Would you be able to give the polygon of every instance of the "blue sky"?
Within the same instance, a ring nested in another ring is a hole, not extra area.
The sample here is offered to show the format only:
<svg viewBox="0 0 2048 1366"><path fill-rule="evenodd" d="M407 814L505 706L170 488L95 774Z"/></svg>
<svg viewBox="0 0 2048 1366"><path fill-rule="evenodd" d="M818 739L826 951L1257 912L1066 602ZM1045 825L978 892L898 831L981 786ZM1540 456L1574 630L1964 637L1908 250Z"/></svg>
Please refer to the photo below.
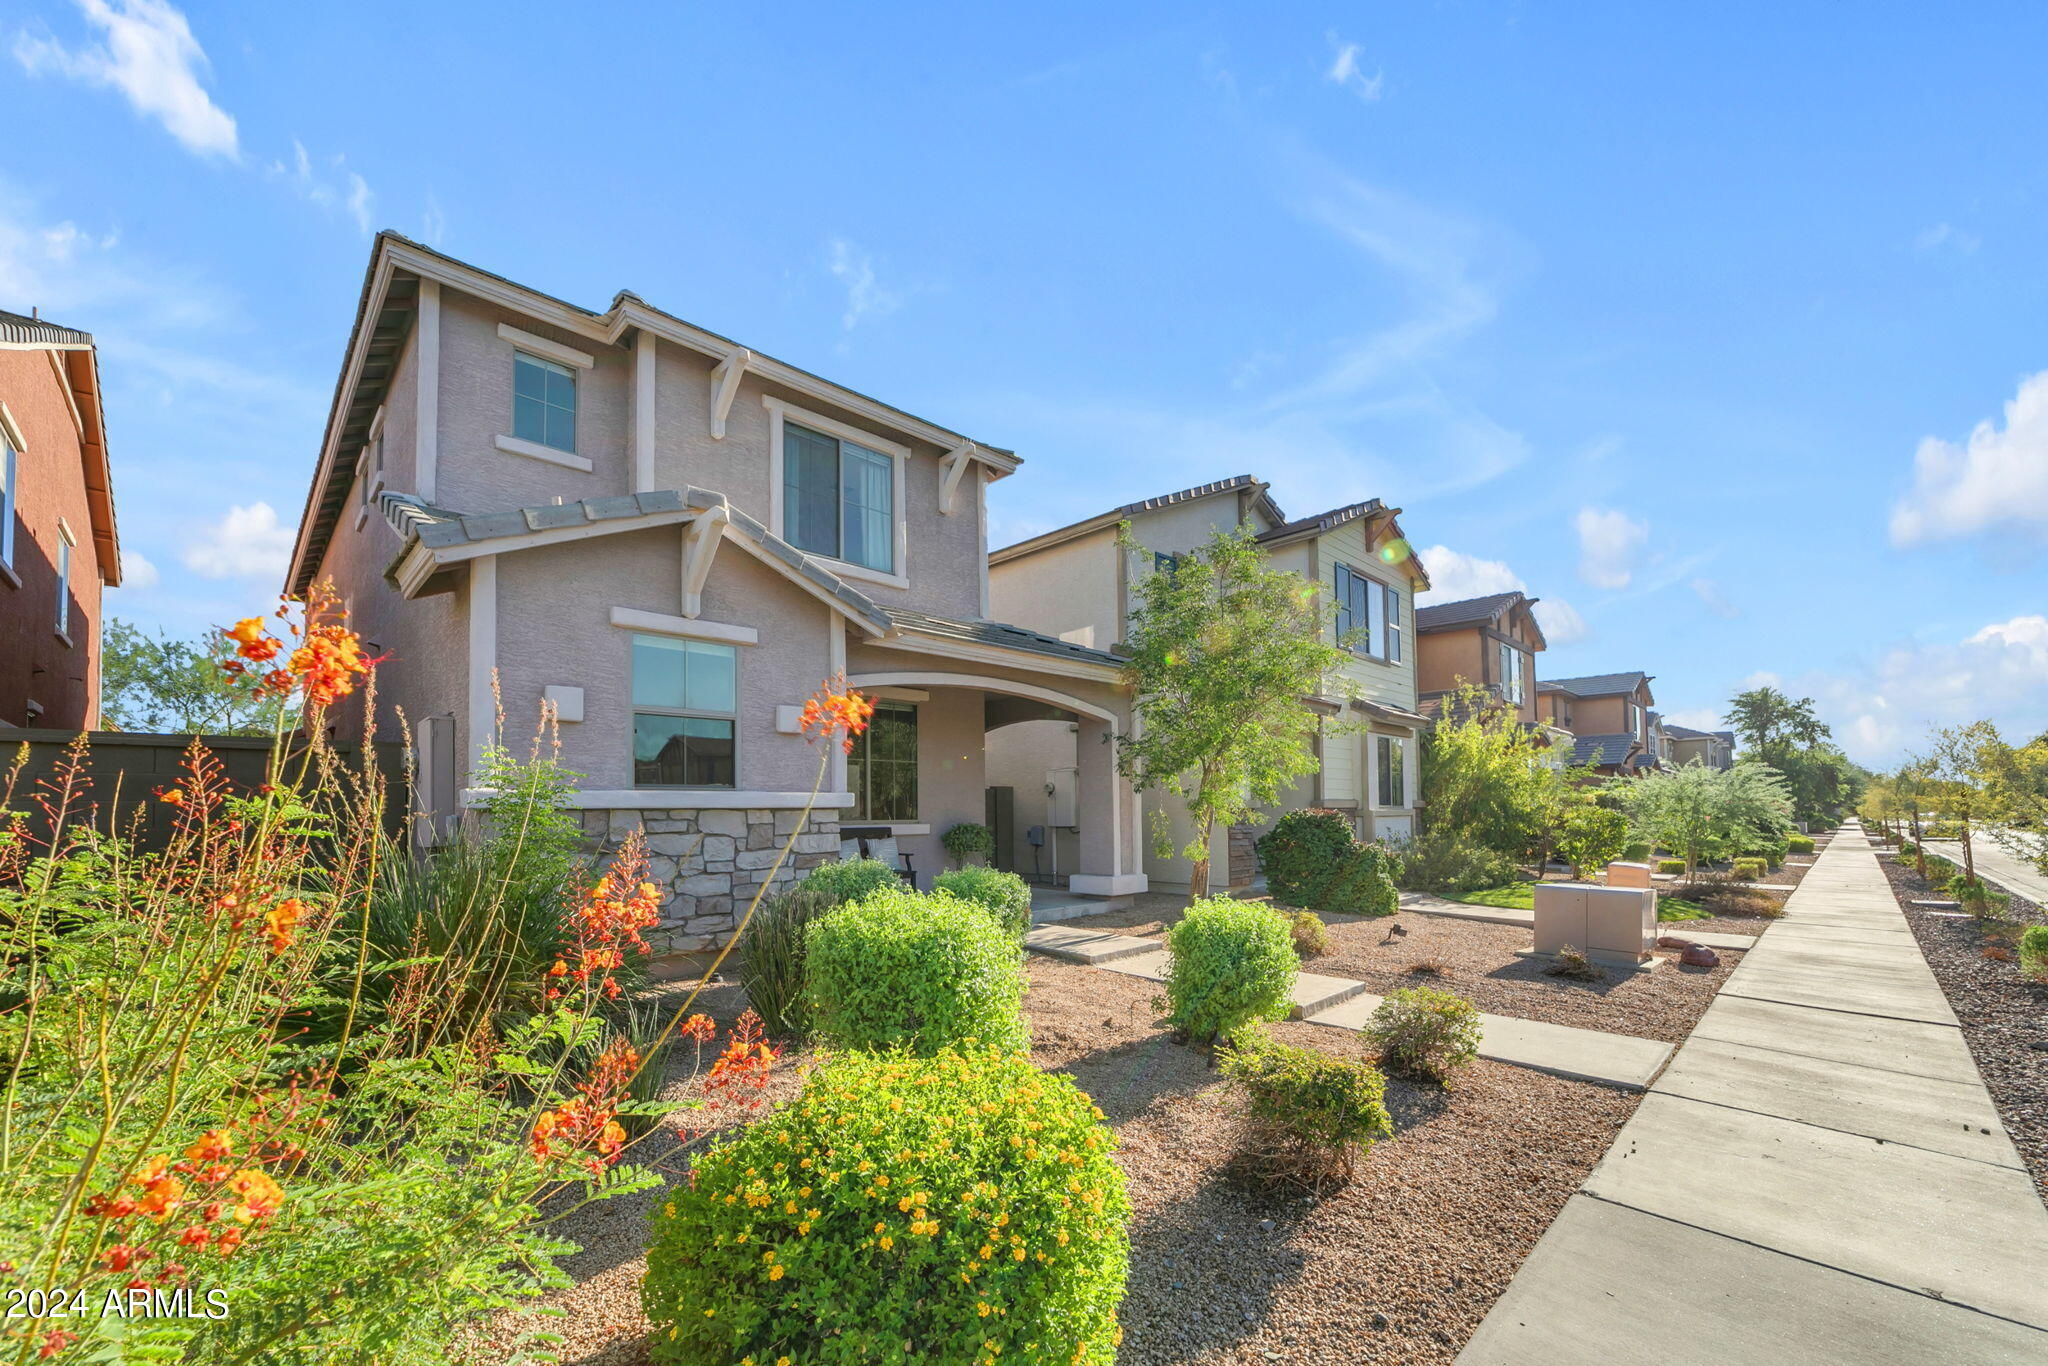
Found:
<svg viewBox="0 0 2048 1366"><path fill-rule="evenodd" d="M1449 596L1523 585L1544 599L1552 636L1544 676L1644 668L1667 715L1701 725L1757 674L1814 696L1853 756L1883 762L1935 725L1987 714L2018 735L2048 727L2048 93L2048 7L1461 5L1028 7L1007 15L951 6L220 6L144 0L38 0L0 5L0 91L17 117L0 157L0 301L99 335L129 586L111 595L112 613L185 633L254 609L277 591L375 228L392 227L507 276L593 307L627 287L661 307L1026 457L990 497L997 545L1141 496L1243 471L1263 475L1291 515L1376 495L1392 504Z"/></svg>

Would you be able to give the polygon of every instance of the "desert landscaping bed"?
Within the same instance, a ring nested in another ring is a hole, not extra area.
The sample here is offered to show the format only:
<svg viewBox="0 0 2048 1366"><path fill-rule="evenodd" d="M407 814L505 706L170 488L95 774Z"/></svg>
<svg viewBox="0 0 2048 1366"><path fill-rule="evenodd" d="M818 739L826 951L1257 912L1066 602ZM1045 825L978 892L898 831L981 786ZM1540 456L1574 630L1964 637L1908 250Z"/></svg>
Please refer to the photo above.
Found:
<svg viewBox="0 0 2048 1366"><path fill-rule="evenodd" d="M1951 1008L1956 1013L1967 1043L2009 1134L2044 1196L2048 1199L2048 985L2028 981L2019 972L2015 943L2021 926L2048 921L2041 908L2023 898L2011 897L2007 921L1992 921L1935 912L1910 902L1947 896L1921 880L1910 857L1879 859L1896 898ZM2002 948L2010 958L1995 956Z"/></svg>
<svg viewBox="0 0 2048 1366"><path fill-rule="evenodd" d="M1600 982L1571 981L1544 974L1542 961L1517 955L1533 942L1529 929L1402 911L1393 917L1325 916L1331 951L1303 961L1303 971L1363 981L1371 992L1382 995L1403 987L1428 986L1454 992L1485 1012L1677 1043L1687 1036L1741 956L1739 951L1722 950L1717 968L1684 968L1668 953L1665 964L1654 972L1610 975ZM1070 926L1158 939L1178 916L1185 899L1154 895L1125 910L1064 922ZM1707 922L1689 921L1663 925L1663 932L1683 937L1688 929L1708 929ZM1416 973L1414 967L1434 963L1436 973Z"/></svg>
<svg viewBox="0 0 2048 1366"><path fill-rule="evenodd" d="M1636 1105L1631 1093L1479 1060L1464 1071L1451 1092L1390 1077L1385 1098L1397 1135L1373 1149L1351 1184L1318 1200L1256 1186L1236 1166L1235 1123L1222 1080L1203 1051L1176 1043L1158 1024L1153 982L1033 957L1026 1006L1037 1064L1072 1075L1117 1129L1133 1207L1132 1256L1120 1362L1450 1362ZM566 1337L559 1356L569 1366L636 1366L646 1360L639 1298L648 1211L663 1197L658 1191L577 1210L560 1230L585 1248L564 1265L577 1284L544 1300L564 1315L542 1324ZM1370 1058L1356 1035L1318 1026L1274 1025L1280 1038L1342 1056ZM670 1136L656 1136L633 1148L631 1160L654 1163L680 1181L686 1155ZM771 1102L794 1096L808 1055L791 1050L765 1093ZM730 986L707 994L696 1006L723 1021L744 1008L744 995ZM501 1359L510 1336L503 1321L475 1341L480 1362Z"/></svg>

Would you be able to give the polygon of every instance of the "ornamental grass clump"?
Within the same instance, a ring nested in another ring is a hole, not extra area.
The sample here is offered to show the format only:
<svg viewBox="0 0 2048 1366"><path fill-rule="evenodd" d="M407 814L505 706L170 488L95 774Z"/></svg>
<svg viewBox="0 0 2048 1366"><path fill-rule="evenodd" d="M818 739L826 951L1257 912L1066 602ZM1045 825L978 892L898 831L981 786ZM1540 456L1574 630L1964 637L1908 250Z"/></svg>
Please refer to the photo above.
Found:
<svg viewBox="0 0 2048 1366"><path fill-rule="evenodd" d="M801 1096L702 1155L655 1215L642 1294L653 1361L699 1366L786 1361L822 1366L880 1361L1113 1364L1121 1334L1115 1316L1125 1288L1130 1206L1102 1114L1068 1077L1042 1072L1016 1052L974 1047L917 1058L899 1054L847 1054L813 1075Z"/></svg>
<svg viewBox="0 0 2048 1366"><path fill-rule="evenodd" d="M2018 956L2021 973L2037 982L2048 983L2048 925L2031 925L2022 932L2018 942Z"/></svg>
<svg viewBox="0 0 2048 1366"><path fill-rule="evenodd" d="M737 944L740 983L770 1034L780 1038L802 1039L810 1032L810 1013L806 995L805 936L810 925L840 903L828 892L806 882L760 904Z"/></svg>
<svg viewBox="0 0 2048 1366"><path fill-rule="evenodd" d="M839 1047L872 1050L899 1048L926 1055L970 1039L1008 1051L1027 1048L1028 1037L1022 1014L1025 974L1016 943L982 905L942 892L922 894L899 887L840 906L809 926L806 938L808 999L814 1028L822 1041Z"/></svg>
<svg viewBox="0 0 2048 1366"><path fill-rule="evenodd" d="M1742 880L1757 880L1763 878L1766 872L1766 863L1762 857L1739 857L1734 860L1731 866L1731 870L1736 878Z"/></svg>
<svg viewBox="0 0 2048 1366"><path fill-rule="evenodd" d="M1387 995L1360 1033L1379 1049L1381 1064L1387 1071L1430 1080L1447 1086L1454 1073L1475 1059L1483 1031L1478 1010L1469 1003L1450 993L1426 988L1405 988Z"/></svg>
<svg viewBox="0 0 2048 1366"><path fill-rule="evenodd" d="M1236 1047L1222 1055L1221 1069L1242 1094L1244 1127L1242 1142L1247 1172L1260 1181L1294 1185L1315 1194L1351 1179L1356 1160L1394 1129L1384 1102L1384 1076L1368 1065L1280 1042L1248 1029Z"/></svg>
<svg viewBox="0 0 2048 1366"><path fill-rule="evenodd" d="M1235 1034L1240 1028L1259 1021L1284 1019L1291 1008L1298 963L1288 922L1264 904L1214 896L1193 902L1165 935L1172 962L1166 984L1171 1024L1188 1040L1203 1045Z"/></svg>
<svg viewBox="0 0 2048 1366"><path fill-rule="evenodd" d="M1319 957L1329 951L1329 938L1326 923L1312 911L1301 910L1285 915L1294 949L1299 958Z"/></svg>
<svg viewBox="0 0 2048 1366"><path fill-rule="evenodd" d="M1031 925L1031 893L1028 885L1016 874L981 866L968 866L940 874L934 881L933 889L983 906L1009 935L1021 944Z"/></svg>

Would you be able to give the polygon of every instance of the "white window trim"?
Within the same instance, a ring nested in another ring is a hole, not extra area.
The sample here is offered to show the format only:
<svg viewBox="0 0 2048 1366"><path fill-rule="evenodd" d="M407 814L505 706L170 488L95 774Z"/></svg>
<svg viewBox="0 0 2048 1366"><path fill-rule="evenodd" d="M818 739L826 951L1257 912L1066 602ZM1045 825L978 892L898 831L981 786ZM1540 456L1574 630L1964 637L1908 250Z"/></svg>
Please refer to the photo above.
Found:
<svg viewBox="0 0 2048 1366"><path fill-rule="evenodd" d="M58 611L61 619L53 624L53 634L68 647L73 646L73 638L70 632L70 552L76 549L78 542L75 534L65 519L60 516L57 520L58 533L63 547L59 554L57 567Z"/></svg>
<svg viewBox="0 0 2048 1366"><path fill-rule="evenodd" d="M632 752L636 731L636 719L639 714L670 716L679 718L729 721L732 729L734 783L730 787L718 785L651 785L638 789L651 792L728 793L740 790L738 779L743 770L744 750L741 719L744 704L740 675L741 656L736 644L753 644L688 633L687 637L734 648L734 711L727 713L699 709L640 706L632 698L632 641L628 640L627 682L628 688L626 711L627 721L628 761L635 770L632 776L637 784L637 759ZM635 634L649 634L684 637L683 632L637 630ZM619 614L633 609L614 609L614 625Z"/></svg>
<svg viewBox="0 0 2048 1366"><path fill-rule="evenodd" d="M505 434L497 434L493 439L495 448L502 453L525 457L584 472L591 472L595 467L591 460L582 456Z"/></svg>
<svg viewBox="0 0 2048 1366"><path fill-rule="evenodd" d="M616 627L642 633L676 636L730 645L752 646L759 643L759 632L754 628L614 606L610 613L611 624Z"/></svg>
<svg viewBox="0 0 2048 1366"><path fill-rule="evenodd" d="M853 798L853 803L847 807L845 821L863 827L904 827L899 833L929 834L929 822L915 816L908 821L876 820L858 817L852 814L858 807L863 794L851 792L851 784L850 779L841 781ZM910 708L915 717L915 729L918 746L918 762L914 769L918 786L916 806L923 808L922 778L924 703L898 698L886 698L897 706ZM910 829L919 825L922 829Z"/></svg>
<svg viewBox="0 0 2048 1366"><path fill-rule="evenodd" d="M500 322L497 329L499 337L509 342L516 348L558 363L586 370L594 369L595 357L589 354Z"/></svg>
<svg viewBox="0 0 2048 1366"><path fill-rule="evenodd" d="M909 548L906 467L913 452L906 446L764 394L762 401L769 414L771 497L770 531L787 542L784 526L784 451L783 428L786 419L888 456L892 462L893 561L897 572L889 573L808 550L800 552L827 565L839 576L907 589Z"/></svg>
<svg viewBox="0 0 2048 1366"><path fill-rule="evenodd" d="M4 402L0 402L0 440L13 454L12 472L0 497L0 538L0 569L0 575L15 588L21 588L22 581L12 565L13 552L12 535L18 520L23 457L26 453L26 445L13 414Z"/></svg>

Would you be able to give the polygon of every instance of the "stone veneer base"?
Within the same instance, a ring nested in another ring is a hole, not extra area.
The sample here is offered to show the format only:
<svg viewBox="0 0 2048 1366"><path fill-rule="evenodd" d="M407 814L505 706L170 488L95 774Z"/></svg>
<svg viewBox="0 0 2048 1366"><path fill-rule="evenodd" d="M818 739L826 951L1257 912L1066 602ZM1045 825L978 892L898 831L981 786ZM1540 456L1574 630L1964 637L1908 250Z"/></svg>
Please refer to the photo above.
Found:
<svg viewBox="0 0 2048 1366"><path fill-rule="evenodd" d="M817 865L837 859L839 848L839 812L815 810L799 831L802 810L679 808L581 811L585 835L602 854L614 853L633 830L645 831L651 877L664 894L661 923L646 936L654 955L696 954L722 946L754 895L767 881L785 842L795 837L791 851L774 874L774 890L785 889Z"/></svg>

